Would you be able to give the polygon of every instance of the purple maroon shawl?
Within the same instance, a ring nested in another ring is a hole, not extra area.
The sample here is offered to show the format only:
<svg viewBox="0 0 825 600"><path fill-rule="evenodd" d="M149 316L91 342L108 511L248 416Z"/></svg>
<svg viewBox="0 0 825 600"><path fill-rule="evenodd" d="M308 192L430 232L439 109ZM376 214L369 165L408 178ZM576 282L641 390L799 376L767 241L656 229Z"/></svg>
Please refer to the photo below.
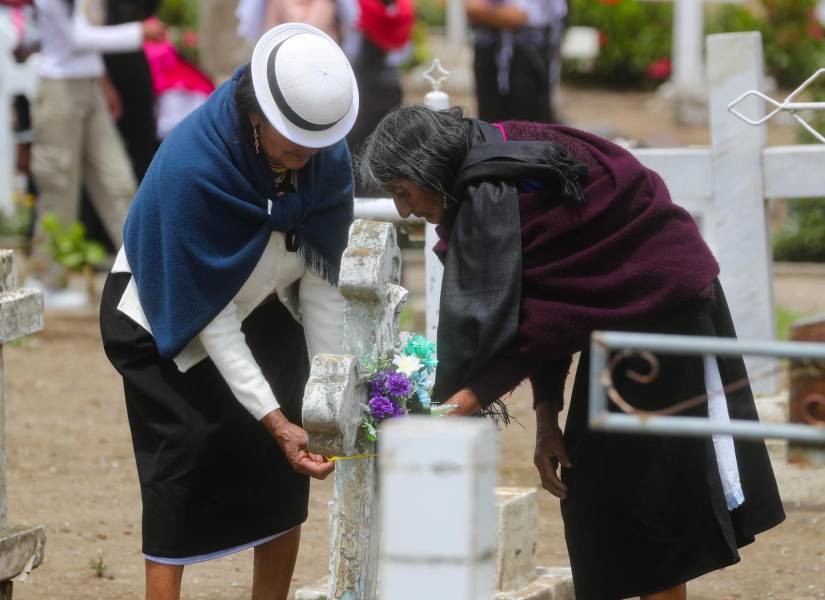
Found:
<svg viewBox="0 0 825 600"><path fill-rule="evenodd" d="M692 215L673 203L661 177L641 164L630 152L604 139L569 127L521 122L505 122L501 128L506 140L556 142L565 146L574 157L588 165L588 173L582 184L586 202L559 202L550 188L518 194L521 231L521 291L517 335L507 349L489 361L492 372L497 362L534 365L564 358L587 347L592 330L635 329L684 301L699 297L719 273L719 266L701 236ZM437 230L441 239L434 251L444 257L449 250L450 226L442 226Z"/></svg>

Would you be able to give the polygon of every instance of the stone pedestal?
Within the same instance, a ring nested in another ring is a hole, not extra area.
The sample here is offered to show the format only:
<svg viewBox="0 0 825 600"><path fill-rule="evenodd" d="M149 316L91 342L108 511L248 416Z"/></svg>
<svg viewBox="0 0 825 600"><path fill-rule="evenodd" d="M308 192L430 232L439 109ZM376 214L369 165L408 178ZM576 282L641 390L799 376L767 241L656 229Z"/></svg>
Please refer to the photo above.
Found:
<svg viewBox="0 0 825 600"><path fill-rule="evenodd" d="M497 512L496 529L497 548L496 553L496 600L574 600L571 570L565 567L547 568L536 566L536 550L538 542L538 491L534 488L519 488L508 487L496 489L496 508Z"/></svg>
<svg viewBox="0 0 825 600"><path fill-rule="evenodd" d="M382 429L379 447L381 454L382 523L384 527L384 544L381 562L381 597L394 600L492 600L495 586L495 508L494 491L498 458L497 433L491 423L485 420L420 417L413 416L388 422Z"/></svg>
<svg viewBox="0 0 825 600"><path fill-rule="evenodd" d="M501 487L495 490L495 553L493 563L496 600L575 600L571 572L568 567L536 567L536 549L538 541L538 490L534 488ZM327 580L325 579L297 591L294 600L327 600ZM419 498L425 492L421 491L415 498Z"/></svg>

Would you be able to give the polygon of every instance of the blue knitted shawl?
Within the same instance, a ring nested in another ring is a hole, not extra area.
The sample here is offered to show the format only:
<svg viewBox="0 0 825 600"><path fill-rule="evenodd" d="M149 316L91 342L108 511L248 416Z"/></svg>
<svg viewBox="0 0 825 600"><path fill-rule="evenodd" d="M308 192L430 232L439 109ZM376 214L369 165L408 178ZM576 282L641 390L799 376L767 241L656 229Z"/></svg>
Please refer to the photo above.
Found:
<svg viewBox="0 0 825 600"><path fill-rule="evenodd" d="M300 241L300 251L307 266L333 284L337 283L341 255L347 243L348 230L353 218L352 172L349 152L344 140L320 151L297 174L297 191L276 197L274 178L262 155L257 155L241 124L233 97L240 71L214 92L207 102L181 122L163 142L136 195L124 227L124 247L137 287L140 300L161 357L173 358L232 300L255 268L273 231L294 232Z"/></svg>

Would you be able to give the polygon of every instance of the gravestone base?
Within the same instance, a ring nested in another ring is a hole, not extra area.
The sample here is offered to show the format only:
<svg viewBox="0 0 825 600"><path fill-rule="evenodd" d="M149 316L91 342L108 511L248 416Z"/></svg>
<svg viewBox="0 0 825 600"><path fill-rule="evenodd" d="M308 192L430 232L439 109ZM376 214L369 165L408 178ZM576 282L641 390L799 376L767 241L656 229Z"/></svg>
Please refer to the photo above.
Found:
<svg viewBox="0 0 825 600"><path fill-rule="evenodd" d="M571 570L565 567L536 567L536 552L538 544L538 490L534 488L501 487L496 489L496 506L497 516L496 535L497 539L496 560L497 582L495 600L574 600Z"/></svg>
<svg viewBox="0 0 825 600"><path fill-rule="evenodd" d="M535 571L535 580L518 590L496 593L496 600L575 600L571 570L567 567L538 567Z"/></svg>
<svg viewBox="0 0 825 600"><path fill-rule="evenodd" d="M327 600L327 585L328 581L326 577L310 585L304 587L296 591L294 595L294 600Z"/></svg>
<svg viewBox="0 0 825 600"><path fill-rule="evenodd" d="M46 538L46 532L44 526L5 526L0 531L0 582L5 582L21 574L39 566L42 562Z"/></svg>
<svg viewBox="0 0 825 600"><path fill-rule="evenodd" d="M571 570L567 567L535 567L538 516L537 489L530 488L500 487L496 489L496 531L497 539L496 562L496 600L575 600ZM327 577L300 589L295 593L294 600L329 600L327 594Z"/></svg>

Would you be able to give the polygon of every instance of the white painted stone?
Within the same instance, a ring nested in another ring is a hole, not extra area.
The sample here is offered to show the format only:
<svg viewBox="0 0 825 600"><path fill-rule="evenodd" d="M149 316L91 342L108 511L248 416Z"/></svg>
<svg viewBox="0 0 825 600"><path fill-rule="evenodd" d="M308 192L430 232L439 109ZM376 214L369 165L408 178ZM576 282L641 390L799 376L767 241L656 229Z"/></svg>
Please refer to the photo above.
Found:
<svg viewBox="0 0 825 600"><path fill-rule="evenodd" d="M738 119L727 110L727 104L747 90L763 88L762 43L760 33L734 33L708 36L707 68L710 85L710 114L715 206L716 253L722 266L721 278L736 328L741 339L775 339L775 322L771 268L772 262L762 165L762 157L766 142L765 127L753 127ZM776 360L745 358L754 391L768 394L775 393L778 387L777 374L764 375L776 368ZM755 102L755 109L762 111L762 102Z"/></svg>
<svg viewBox="0 0 825 600"><path fill-rule="evenodd" d="M435 226L428 224L425 231L425 270L427 303L426 312L426 334L429 340L437 340L437 329L439 318L442 278L443 274L443 265L432 250L438 241L438 237L435 230Z"/></svg>
<svg viewBox="0 0 825 600"><path fill-rule="evenodd" d="M431 600L492 600L495 583L494 493L498 448L497 431L486 420L414 417L389 422L383 427L379 441L381 468L383 551L382 556L381 597L401 600L427 598Z"/></svg>
<svg viewBox="0 0 825 600"><path fill-rule="evenodd" d="M497 518L496 537L498 541L496 554L497 582L496 589L501 592L518 590L531 583L536 576L536 552L538 541L538 501L536 488L509 488L496 489Z"/></svg>

